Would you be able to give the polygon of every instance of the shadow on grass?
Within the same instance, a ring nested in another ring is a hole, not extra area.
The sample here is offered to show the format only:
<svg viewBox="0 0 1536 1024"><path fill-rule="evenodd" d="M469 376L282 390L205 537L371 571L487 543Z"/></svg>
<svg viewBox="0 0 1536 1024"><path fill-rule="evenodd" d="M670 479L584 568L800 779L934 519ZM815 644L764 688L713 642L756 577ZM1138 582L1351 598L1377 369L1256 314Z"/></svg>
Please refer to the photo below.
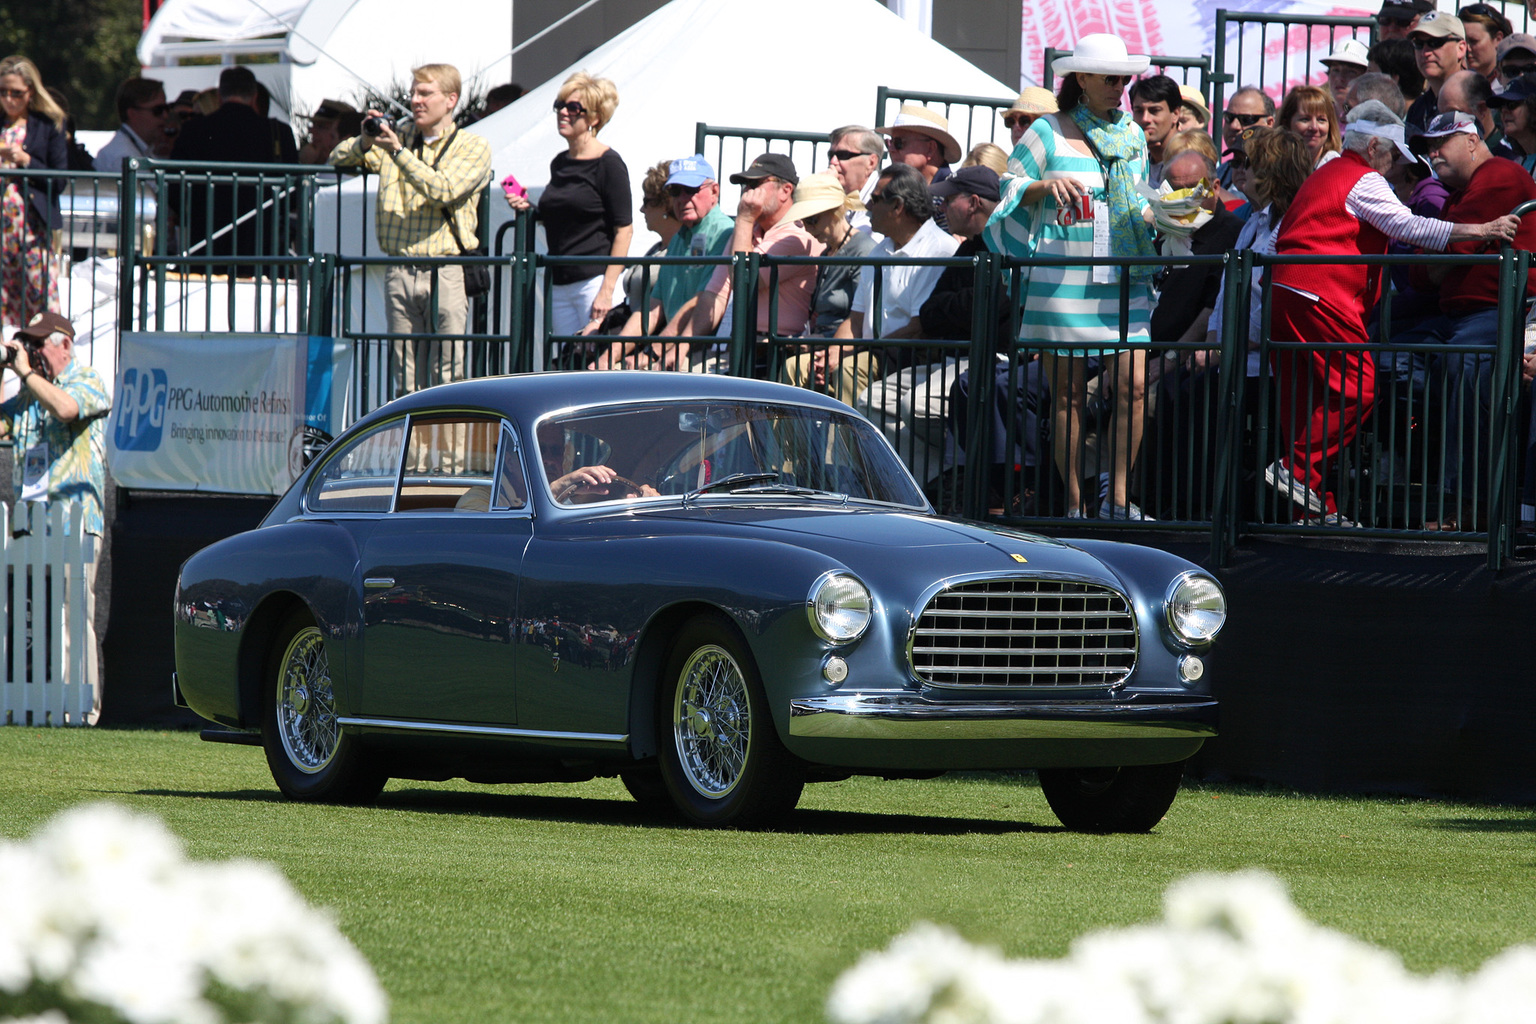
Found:
<svg viewBox="0 0 1536 1024"><path fill-rule="evenodd" d="M673 829L693 829L665 809L657 810L626 800L520 793L471 792L405 788L388 790L375 802L382 809L431 814L489 817L584 824ZM942 835L993 835L1065 832L1061 825L1041 826L1029 822L922 815L798 809L769 831L805 835L900 834ZM276 791L199 791L160 789L135 790L136 796L276 803L288 802Z"/></svg>
<svg viewBox="0 0 1536 1024"><path fill-rule="evenodd" d="M1531 818L1515 819L1449 818L1423 822L1422 827L1438 829L1448 831L1515 834L1520 833L1536 833L1536 817Z"/></svg>

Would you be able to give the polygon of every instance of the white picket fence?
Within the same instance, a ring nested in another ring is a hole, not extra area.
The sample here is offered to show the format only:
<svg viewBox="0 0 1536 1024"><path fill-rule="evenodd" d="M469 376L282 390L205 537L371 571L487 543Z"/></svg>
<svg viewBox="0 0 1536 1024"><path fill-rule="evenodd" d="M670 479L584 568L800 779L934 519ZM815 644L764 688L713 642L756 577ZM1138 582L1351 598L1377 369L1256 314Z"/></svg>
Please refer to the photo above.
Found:
<svg viewBox="0 0 1536 1024"><path fill-rule="evenodd" d="M85 725L93 723L99 680L92 621L94 602L87 583L93 579L99 539L82 531L83 508L75 502L56 502L46 505L18 503L0 535L0 559L6 570L0 589L4 612L0 648L0 724L43 726Z"/></svg>

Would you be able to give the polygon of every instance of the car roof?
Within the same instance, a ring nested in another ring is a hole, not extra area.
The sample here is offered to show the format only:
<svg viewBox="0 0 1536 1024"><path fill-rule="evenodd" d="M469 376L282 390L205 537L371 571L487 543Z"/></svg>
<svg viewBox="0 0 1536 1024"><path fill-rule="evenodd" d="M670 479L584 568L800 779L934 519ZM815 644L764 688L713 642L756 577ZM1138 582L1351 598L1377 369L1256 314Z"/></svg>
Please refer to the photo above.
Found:
<svg viewBox="0 0 1536 1024"><path fill-rule="evenodd" d="M806 389L778 383L723 375L640 370L636 371L571 371L519 374L471 379L436 386L398 398L364 418L369 421L412 411L448 407L492 408L519 416L536 417L550 411L603 404L643 401L735 400L739 401L792 403L848 413L848 407L835 400Z"/></svg>

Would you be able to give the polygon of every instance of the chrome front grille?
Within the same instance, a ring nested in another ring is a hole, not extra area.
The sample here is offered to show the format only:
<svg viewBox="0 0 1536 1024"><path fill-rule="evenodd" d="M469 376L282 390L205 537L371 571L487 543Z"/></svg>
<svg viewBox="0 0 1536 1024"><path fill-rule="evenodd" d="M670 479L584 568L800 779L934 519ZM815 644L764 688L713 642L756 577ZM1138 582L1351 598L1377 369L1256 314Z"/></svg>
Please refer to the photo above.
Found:
<svg viewBox="0 0 1536 1024"><path fill-rule="evenodd" d="M1022 578L968 582L938 592L922 612L913 636L910 655L915 675L933 685L952 687L1033 687L1110 686L1124 681L1135 668L1137 652L1136 618L1125 597L1113 589L1094 584L1062 580Z"/></svg>

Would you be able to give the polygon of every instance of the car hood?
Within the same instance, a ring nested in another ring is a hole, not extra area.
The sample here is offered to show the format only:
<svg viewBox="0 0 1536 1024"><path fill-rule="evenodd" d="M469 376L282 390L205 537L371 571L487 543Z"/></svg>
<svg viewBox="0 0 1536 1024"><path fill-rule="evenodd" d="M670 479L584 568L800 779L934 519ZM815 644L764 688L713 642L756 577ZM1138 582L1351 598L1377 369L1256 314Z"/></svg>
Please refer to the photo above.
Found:
<svg viewBox="0 0 1536 1024"><path fill-rule="evenodd" d="M821 552L861 574L884 577L891 569L901 576L937 579L982 573L1052 573L1092 579L1120 588L1123 583L1096 557L1063 541L987 524L958 521L925 514L843 506L831 509L800 506L778 507L694 507L645 513L645 518L706 520L718 529L738 528L744 533L777 539L800 548Z"/></svg>

